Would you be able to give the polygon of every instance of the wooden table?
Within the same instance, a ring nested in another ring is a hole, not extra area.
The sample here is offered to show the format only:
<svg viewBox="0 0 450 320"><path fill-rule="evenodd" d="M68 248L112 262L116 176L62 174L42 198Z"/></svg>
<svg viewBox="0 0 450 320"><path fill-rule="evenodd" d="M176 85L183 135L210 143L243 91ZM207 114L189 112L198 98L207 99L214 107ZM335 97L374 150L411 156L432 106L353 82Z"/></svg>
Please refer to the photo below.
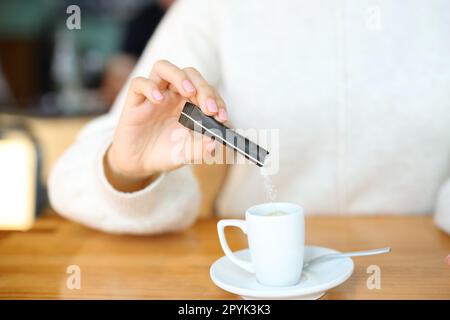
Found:
<svg viewBox="0 0 450 320"><path fill-rule="evenodd" d="M152 236L123 236L101 233L63 219L49 211L39 219L34 228L27 232L0 232L0 298L100 299L107 298L170 299L235 299L240 298L216 287L209 278L209 267L222 253L216 233L216 220L201 220L191 228L181 233ZM351 250L391 246L393 250L389 255L356 258L354 274L348 281L327 293L322 299L450 299L450 269L445 259L450 252L450 236L436 229L430 217L393 217L389 216L371 217L320 217L307 217L307 243L335 248L339 250ZM81 270L81 289L69 290L66 285L68 275L66 271L69 265L78 265ZM381 289L368 290L366 283L368 276L367 268L371 265L378 265L381 270ZM246 248L246 238L237 230L227 231L232 249Z"/></svg>

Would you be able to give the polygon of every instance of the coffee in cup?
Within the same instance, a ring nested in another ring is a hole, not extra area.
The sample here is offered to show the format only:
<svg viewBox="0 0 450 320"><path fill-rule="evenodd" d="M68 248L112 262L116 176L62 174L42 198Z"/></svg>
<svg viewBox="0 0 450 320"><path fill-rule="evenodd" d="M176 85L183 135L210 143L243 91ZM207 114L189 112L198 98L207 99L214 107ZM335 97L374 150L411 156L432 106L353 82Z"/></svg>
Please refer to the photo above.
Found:
<svg viewBox="0 0 450 320"><path fill-rule="evenodd" d="M275 211L271 212L265 215L268 217L273 216L280 216L287 215L288 213L281 211Z"/></svg>

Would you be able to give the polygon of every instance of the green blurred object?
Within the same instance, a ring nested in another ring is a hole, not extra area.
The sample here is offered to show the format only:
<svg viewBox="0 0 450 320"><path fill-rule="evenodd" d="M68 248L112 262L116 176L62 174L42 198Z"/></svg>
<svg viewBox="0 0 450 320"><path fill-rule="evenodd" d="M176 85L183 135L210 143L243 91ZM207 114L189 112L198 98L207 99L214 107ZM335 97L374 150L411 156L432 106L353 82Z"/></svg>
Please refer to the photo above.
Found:
<svg viewBox="0 0 450 320"><path fill-rule="evenodd" d="M122 26L111 19L101 18L93 16L85 15L82 18L82 29L76 33L76 37L77 47L81 50L91 49L93 48L104 56L109 56L119 50L124 31Z"/></svg>
<svg viewBox="0 0 450 320"><path fill-rule="evenodd" d="M0 37L4 39L13 38L20 38L33 39L38 37L43 28L48 22L59 2L52 0L2 0L0 3Z"/></svg>
<svg viewBox="0 0 450 320"><path fill-rule="evenodd" d="M59 1L51 0L0 0L0 39L14 39L39 40L42 36L43 30L56 29L66 29L65 23L67 15L63 7ZM67 31L76 33L77 47L81 49L90 48L94 48L106 56L110 55L119 48L123 33L123 26L121 22L115 21L114 17L100 17L89 12L85 13L82 8L82 26L81 30L77 30ZM59 10L61 14L54 14Z"/></svg>

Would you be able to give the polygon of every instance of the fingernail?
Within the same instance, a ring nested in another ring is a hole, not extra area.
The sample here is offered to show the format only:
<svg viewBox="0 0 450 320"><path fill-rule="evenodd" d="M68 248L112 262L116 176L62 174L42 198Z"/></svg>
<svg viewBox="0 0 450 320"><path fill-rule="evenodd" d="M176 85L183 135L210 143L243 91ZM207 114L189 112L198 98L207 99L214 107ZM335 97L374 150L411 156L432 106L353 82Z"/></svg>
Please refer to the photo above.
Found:
<svg viewBox="0 0 450 320"><path fill-rule="evenodd" d="M448 266L450 266L450 253L446 258Z"/></svg>
<svg viewBox="0 0 450 320"><path fill-rule="evenodd" d="M220 119L224 121L228 120L228 115L225 109L221 109L220 108L219 113L218 115Z"/></svg>
<svg viewBox="0 0 450 320"><path fill-rule="evenodd" d="M159 90L156 89L152 91L152 95L155 100L160 101L163 99L163 96Z"/></svg>
<svg viewBox="0 0 450 320"><path fill-rule="evenodd" d="M206 105L207 109L211 112L215 112L214 113L218 111L218 108L216 103L214 99L210 98L209 97L206 101Z"/></svg>
<svg viewBox="0 0 450 320"><path fill-rule="evenodd" d="M191 82L188 80L184 80L182 83L183 88L189 93L191 93L195 92L195 89Z"/></svg>

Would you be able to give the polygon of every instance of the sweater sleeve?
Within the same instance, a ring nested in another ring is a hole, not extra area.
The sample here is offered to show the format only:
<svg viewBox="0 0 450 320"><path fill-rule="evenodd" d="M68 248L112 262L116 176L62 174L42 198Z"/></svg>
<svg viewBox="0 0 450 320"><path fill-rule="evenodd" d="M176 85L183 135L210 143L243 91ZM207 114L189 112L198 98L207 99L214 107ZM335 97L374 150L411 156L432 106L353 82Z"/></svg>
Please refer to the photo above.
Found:
<svg viewBox="0 0 450 320"><path fill-rule="evenodd" d="M450 234L450 179L444 183L439 192L435 211L434 220L437 226L439 227L447 233Z"/></svg>
<svg viewBox="0 0 450 320"><path fill-rule="evenodd" d="M111 142L125 99L125 95L129 84L129 80L118 96L109 114L92 121L82 130L74 144L68 148L55 165L49 177L48 184L50 203L57 212L65 217L93 228L114 233L151 234L178 230L188 226L194 222L198 213L200 195L196 179L190 167L186 166L164 174L144 189L134 193L125 193L115 190L109 183L104 175L103 162L104 155ZM213 33L217 23L210 13L217 10L215 2L196 0L178 0L166 15L148 45L130 77L148 76L153 63L160 59L166 59L180 67L191 66L197 68L213 85L218 83L218 64Z"/></svg>

